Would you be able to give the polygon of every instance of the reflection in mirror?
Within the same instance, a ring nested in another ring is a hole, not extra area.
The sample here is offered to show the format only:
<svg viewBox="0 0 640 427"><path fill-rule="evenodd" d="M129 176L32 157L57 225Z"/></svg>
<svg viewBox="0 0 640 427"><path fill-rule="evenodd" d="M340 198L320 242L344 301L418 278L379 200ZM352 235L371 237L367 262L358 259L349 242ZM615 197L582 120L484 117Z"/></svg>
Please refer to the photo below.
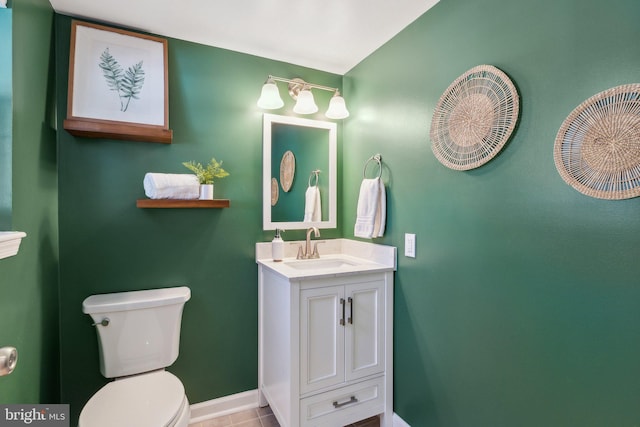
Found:
<svg viewBox="0 0 640 427"><path fill-rule="evenodd" d="M305 229L312 226L320 228L336 228L337 197L336 180L337 127L335 123L265 113L263 127L263 228L268 231L276 228L287 229Z"/></svg>
<svg viewBox="0 0 640 427"><path fill-rule="evenodd" d="M272 123L271 177L279 177L280 195L278 202L271 209L272 222L292 222L305 221L307 209L317 212L317 220L328 219L326 196L328 192L328 179L320 180L316 186L315 180L309 179L315 170L320 170L319 177L323 175L322 171L329 171L328 155L329 150L328 129L310 128L279 123ZM320 197L316 204L316 197L312 197L307 204L306 193L311 190L319 190L315 193Z"/></svg>

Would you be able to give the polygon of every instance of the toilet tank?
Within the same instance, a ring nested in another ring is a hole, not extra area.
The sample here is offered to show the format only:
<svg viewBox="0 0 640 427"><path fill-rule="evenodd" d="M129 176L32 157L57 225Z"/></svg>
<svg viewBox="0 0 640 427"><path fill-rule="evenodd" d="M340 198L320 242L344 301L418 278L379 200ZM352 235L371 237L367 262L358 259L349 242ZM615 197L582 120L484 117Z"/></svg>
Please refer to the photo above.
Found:
<svg viewBox="0 0 640 427"><path fill-rule="evenodd" d="M178 287L93 295L83 301L83 312L92 316L97 331L101 374L108 378L115 378L164 368L174 363L178 356L182 313L185 302L190 299L190 288Z"/></svg>

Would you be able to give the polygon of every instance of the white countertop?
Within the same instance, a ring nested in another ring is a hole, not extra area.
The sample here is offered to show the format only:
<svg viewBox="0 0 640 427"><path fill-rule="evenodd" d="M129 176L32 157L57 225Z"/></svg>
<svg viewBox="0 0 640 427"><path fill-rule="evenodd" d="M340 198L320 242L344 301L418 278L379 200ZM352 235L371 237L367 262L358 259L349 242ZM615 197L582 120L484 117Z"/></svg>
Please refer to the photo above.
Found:
<svg viewBox="0 0 640 427"><path fill-rule="evenodd" d="M320 259L296 260L299 244L305 245L305 241L285 241L285 258L281 261L274 261L271 256L271 242L260 242L256 244L256 262L289 279L315 278L357 274L369 272L376 272L395 271L397 266L397 251L395 247L345 239L318 239L312 241L312 247L315 242L321 242L318 247Z"/></svg>

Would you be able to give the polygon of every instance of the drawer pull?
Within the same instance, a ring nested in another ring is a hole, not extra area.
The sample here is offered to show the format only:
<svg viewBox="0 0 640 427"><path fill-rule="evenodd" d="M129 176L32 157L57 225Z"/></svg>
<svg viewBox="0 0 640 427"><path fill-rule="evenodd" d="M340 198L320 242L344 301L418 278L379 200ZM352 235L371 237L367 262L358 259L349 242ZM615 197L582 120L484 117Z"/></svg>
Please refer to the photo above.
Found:
<svg viewBox="0 0 640 427"><path fill-rule="evenodd" d="M355 396L351 396L350 400L345 402L339 403L336 401L333 402L334 409L335 408L339 408L353 403L357 403L358 401L358 400Z"/></svg>
<svg viewBox="0 0 640 427"><path fill-rule="evenodd" d="M340 298L341 309L342 311L342 316L340 320L340 325L344 326L345 324L345 300L342 298Z"/></svg>

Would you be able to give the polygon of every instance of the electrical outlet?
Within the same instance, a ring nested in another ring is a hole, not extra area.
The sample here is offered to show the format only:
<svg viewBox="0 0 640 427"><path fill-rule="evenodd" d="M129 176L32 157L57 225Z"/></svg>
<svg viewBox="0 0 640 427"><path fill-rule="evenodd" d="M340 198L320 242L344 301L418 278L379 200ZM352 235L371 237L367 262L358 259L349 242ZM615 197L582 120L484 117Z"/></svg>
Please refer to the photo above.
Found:
<svg viewBox="0 0 640 427"><path fill-rule="evenodd" d="M409 233L405 233L405 256L415 258L416 256L416 235L414 234Z"/></svg>

